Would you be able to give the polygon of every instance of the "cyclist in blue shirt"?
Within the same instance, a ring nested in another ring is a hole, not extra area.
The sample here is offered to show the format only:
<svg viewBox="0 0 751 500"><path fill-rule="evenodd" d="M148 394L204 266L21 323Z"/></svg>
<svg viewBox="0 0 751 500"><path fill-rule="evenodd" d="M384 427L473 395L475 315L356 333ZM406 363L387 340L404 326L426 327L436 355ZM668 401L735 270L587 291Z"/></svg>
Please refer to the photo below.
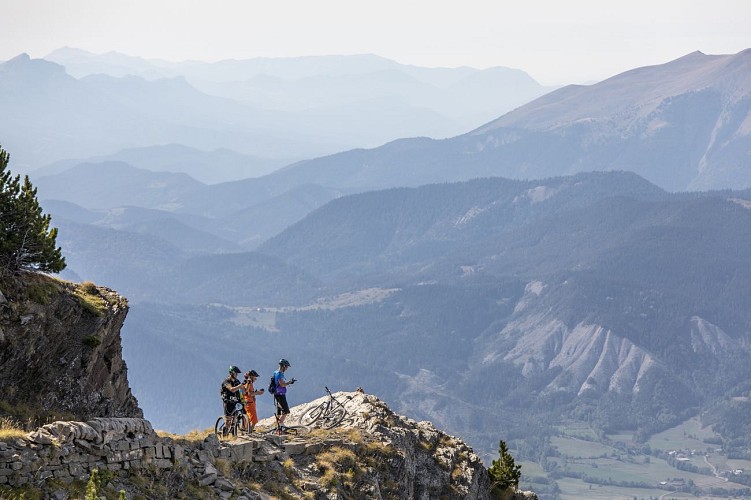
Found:
<svg viewBox="0 0 751 500"><path fill-rule="evenodd" d="M286 359L282 358L279 362L279 370L274 372L274 381L276 386L275 399L277 412L276 412L279 429L279 434L284 433L285 427L284 429L283 423L290 411L286 396L287 386L292 384L297 380L293 378L288 382L286 381L285 374L286 370L292 365Z"/></svg>

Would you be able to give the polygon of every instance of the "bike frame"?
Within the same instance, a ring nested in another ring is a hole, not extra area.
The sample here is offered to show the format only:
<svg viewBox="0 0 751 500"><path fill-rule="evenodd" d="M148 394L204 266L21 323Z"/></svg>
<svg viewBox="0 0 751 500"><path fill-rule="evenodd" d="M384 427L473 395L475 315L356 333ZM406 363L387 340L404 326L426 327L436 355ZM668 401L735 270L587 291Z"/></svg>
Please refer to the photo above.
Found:
<svg viewBox="0 0 751 500"><path fill-rule="evenodd" d="M241 402L237 402L233 411L230 415L222 416L218 418L215 424L215 433L225 435L238 436L239 431L246 432L249 430L250 422L246 415L243 403ZM248 429L240 429L240 423L243 419L248 425ZM223 432L225 428L227 432Z"/></svg>
<svg viewBox="0 0 751 500"><path fill-rule="evenodd" d="M347 417L347 412L343 403L336 398L326 385L325 390L329 397L325 401L314 407L307 410L302 416L300 420L303 425L312 425L322 419L321 427L329 429L337 426Z"/></svg>

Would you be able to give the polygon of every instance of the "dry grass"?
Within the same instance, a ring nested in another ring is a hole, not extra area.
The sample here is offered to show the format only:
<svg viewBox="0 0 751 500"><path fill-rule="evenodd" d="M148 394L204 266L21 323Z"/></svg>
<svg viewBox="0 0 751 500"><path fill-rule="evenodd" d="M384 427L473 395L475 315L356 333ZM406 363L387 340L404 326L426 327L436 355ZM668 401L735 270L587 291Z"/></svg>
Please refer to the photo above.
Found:
<svg viewBox="0 0 751 500"><path fill-rule="evenodd" d="M101 295L95 284L89 281L86 281L75 288L74 294L79 300L82 305L93 314L97 316L103 316L109 305L108 301L103 297Z"/></svg>
<svg viewBox="0 0 751 500"><path fill-rule="evenodd" d="M461 467L457 464L452 471L450 475L451 479L455 482L456 481L461 477L463 476L464 472Z"/></svg>
<svg viewBox="0 0 751 500"><path fill-rule="evenodd" d="M16 422L11 419L7 417L2 417L0 420L0 440L8 440L25 436L27 432L19 426Z"/></svg>
<svg viewBox="0 0 751 500"><path fill-rule="evenodd" d="M372 441L365 444L364 450L367 455L372 456L387 456L391 455L394 451L393 447L389 446L388 444L377 441Z"/></svg>
<svg viewBox="0 0 751 500"><path fill-rule="evenodd" d="M213 429L209 428L203 430L195 429L185 434L181 435L170 433L166 431L158 430L155 431L158 436L172 439L176 441L195 443L201 442L208 436L213 433Z"/></svg>
<svg viewBox="0 0 751 500"><path fill-rule="evenodd" d="M79 289L84 293L88 294L89 295L93 295L98 294L98 290L96 286L93 282L89 281L84 281L79 285Z"/></svg>
<svg viewBox="0 0 751 500"><path fill-rule="evenodd" d="M228 477L232 477L232 465L228 460L220 458L215 459L215 467L223 476Z"/></svg>
<svg viewBox="0 0 751 500"><path fill-rule="evenodd" d="M434 449L434 444L430 442L425 440L421 440L418 442L418 446L423 450L427 452L432 452Z"/></svg>
<svg viewBox="0 0 751 500"><path fill-rule="evenodd" d="M335 487L341 485L351 483L358 474L361 473L356 454L352 450L345 448L336 446L323 453L319 454L316 461L318 466L322 473L321 484L329 488Z"/></svg>

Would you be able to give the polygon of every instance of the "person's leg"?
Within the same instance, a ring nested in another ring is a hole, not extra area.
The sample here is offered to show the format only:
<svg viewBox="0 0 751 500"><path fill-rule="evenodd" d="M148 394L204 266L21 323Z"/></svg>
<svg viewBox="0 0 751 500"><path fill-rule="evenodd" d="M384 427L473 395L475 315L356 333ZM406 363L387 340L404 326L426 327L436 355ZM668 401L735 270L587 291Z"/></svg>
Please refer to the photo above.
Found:
<svg viewBox="0 0 751 500"><path fill-rule="evenodd" d="M281 425L282 407L280 403L281 396L275 394L274 398L276 411L275 413L275 417L277 428L277 434L281 434Z"/></svg>
<svg viewBox="0 0 751 500"><path fill-rule="evenodd" d="M254 409L254 405L252 403L246 402L244 406L245 412L247 417L248 425L251 426L247 429L243 429L246 431L250 431L252 428L254 424L253 419L253 414L255 413Z"/></svg>
<svg viewBox="0 0 751 500"><path fill-rule="evenodd" d="M284 428L284 422L286 418L290 411L286 398L286 394L279 397L279 403L281 407L281 413L280 417L279 422L280 427Z"/></svg>
<svg viewBox="0 0 751 500"><path fill-rule="evenodd" d="M222 432L225 436L228 433L233 423L233 419L232 415L234 407L234 403L228 401L224 403L224 420L225 424Z"/></svg>
<svg viewBox="0 0 751 500"><path fill-rule="evenodd" d="M248 410L249 419L250 421L251 427L254 427L257 423L259 419L258 419L255 402L251 402L253 403L249 403L246 407L246 410Z"/></svg>

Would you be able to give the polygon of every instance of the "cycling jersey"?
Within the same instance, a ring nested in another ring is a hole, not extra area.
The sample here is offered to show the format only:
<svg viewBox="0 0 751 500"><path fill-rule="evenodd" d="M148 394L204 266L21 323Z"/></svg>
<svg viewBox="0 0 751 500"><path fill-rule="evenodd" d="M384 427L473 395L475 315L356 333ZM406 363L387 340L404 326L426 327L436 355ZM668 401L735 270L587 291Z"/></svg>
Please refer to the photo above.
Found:
<svg viewBox="0 0 751 500"><path fill-rule="evenodd" d="M239 380L233 378L230 376L222 381L220 392L223 401L239 401L239 398L237 392L232 392L228 387L233 387L240 384Z"/></svg>
<svg viewBox="0 0 751 500"><path fill-rule="evenodd" d="M276 395L286 395L287 388L282 386L279 382L281 380L286 381L284 374L281 370L274 371L274 378L276 386Z"/></svg>

